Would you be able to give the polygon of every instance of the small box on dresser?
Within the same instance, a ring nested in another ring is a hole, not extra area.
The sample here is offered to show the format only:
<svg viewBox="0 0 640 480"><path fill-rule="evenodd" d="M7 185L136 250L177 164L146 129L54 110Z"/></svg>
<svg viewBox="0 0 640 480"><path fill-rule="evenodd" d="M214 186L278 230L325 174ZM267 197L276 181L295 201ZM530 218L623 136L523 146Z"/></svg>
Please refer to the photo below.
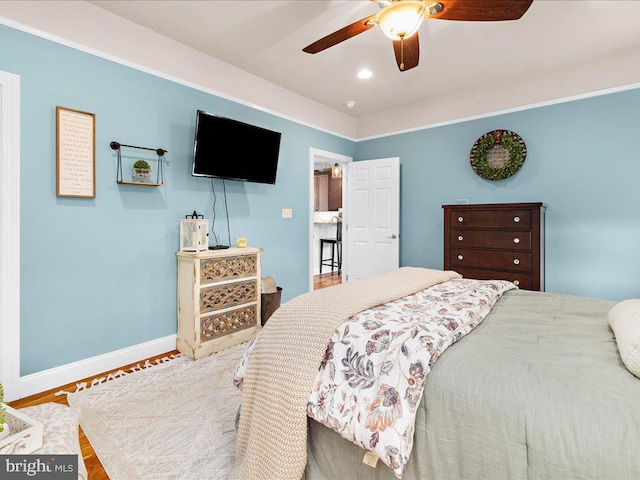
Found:
<svg viewBox="0 0 640 480"><path fill-rule="evenodd" d="M260 260L262 248L231 248L196 253L190 252L177 252L178 262L178 323L177 350L193 359L198 359L210 354L250 340L255 336L261 327L260 312L261 273Z"/></svg>
<svg viewBox="0 0 640 480"><path fill-rule="evenodd" d="M444 205L444 270L455 270L466 278L508 280L513 282L520 288L532 290L544 291L544 216L546 206L542 203L513 203L501 204Z"/></svg>

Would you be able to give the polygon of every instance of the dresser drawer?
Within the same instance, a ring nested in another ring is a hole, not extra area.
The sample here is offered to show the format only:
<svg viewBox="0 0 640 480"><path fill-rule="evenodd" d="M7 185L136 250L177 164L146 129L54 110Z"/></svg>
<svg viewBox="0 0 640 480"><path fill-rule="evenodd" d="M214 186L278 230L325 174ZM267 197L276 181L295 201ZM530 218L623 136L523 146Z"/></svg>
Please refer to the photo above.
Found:
<svg viewBox="0 0 640 480"><path fill-rule="evenodd" d="M507 231L491 230L487 231L477 230L451 229L450 234L450 246L455 247L492 248L499 249L522 250L527 251L531 250L531 231Z"/></svg>
<svg viewBox="0 0 640 480"><path fill-rule="evenodd" d="M523 272L531 272L531 254L527 252L503 251L495 251L489 250L452 248L450 251L450 264L452 269L458 266L475 267L485 268L495 270L507 270Z"/></svg>
<svg viewBox="0 0 640 480"><path fill-rule="evenodd" d="M254 280L223 284L209 287L205 287L200 290L200 313L205 313L255 301L257 300L257 281Z"/></svg>
<svg viewBox="0 0 640 480"><path fill-rule="evenodd" d="M200 283L205 284L234 279L256 276L257 272L257 259L256 255L244 255L240 256L234 256L219 258L200 259Z"/></svg>
<svg viewBox="0 0 640 480"><path fill-rule="evenodd" d="M532 289L532 279L531 274L490 270L473 269L471 268L461 267L454 270L461 274L465 278L484 280L506 280L512 282L522 289Z"/></svg>
<svg viewBox="0 0 640 480"><path fill-rule="evenodd" d="M531 229L531 211L524 209L502 210L474 210L452 209L449 211L451 228L470 228L493 229L503 229L526 230Z"/></svg>
<svg viewBox="0 0 640 480"><path fill-rule="evenodd" d="M206 317L200 318L200 341L205 342L213 340L232 333L252 327L257 325L257 311L255 303L254 305L240 307L236 309L213 315Z"/></svg>

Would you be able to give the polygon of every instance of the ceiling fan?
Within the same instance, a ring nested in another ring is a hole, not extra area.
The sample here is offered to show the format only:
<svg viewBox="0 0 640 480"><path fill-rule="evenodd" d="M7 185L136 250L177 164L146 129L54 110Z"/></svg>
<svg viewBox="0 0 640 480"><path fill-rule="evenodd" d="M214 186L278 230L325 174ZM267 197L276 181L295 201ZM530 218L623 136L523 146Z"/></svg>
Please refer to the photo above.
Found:
<svg viewBox="0 0 640 480"><path fill-rule="evenodd" d="M419 63L419 46L418 29L427 17L445 20L470 21L496 21L515 20L521 18L534 0L442 0L438 1L426 0L371 0L379 4L381 9L378 13L362 19L326 36L304 48L304 52L314 54L333 46L376 26L392 41L397 64L401 72L414 68Z"/></svg>

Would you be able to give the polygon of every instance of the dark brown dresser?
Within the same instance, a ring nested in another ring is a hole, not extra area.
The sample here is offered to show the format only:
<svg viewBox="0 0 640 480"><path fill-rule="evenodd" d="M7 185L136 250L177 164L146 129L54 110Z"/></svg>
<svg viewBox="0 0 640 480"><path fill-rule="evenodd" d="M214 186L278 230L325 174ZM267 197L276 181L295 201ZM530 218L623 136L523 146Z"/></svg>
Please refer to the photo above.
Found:
<svg viewBox="0 0 640 480"><path fill-rule="evenodd" d="M487 204L443 205L444 213L444 270L456 270L466 278L510 280L523 289L544 291L544 221L545 205L541 203L513 203L511 204Z"/></svg>

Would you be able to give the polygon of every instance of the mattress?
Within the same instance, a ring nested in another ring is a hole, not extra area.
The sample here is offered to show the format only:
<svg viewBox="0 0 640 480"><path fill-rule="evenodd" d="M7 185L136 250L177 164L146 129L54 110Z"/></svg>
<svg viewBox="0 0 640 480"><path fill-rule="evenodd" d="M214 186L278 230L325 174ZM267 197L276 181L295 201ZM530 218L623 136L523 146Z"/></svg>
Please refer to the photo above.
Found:
<svg viewBox="0 0 640 480"><path fill-rule="evenodd" d="M640 381L626 370L619 356L613 334L607 323L607 313L614 303L609 301L520 290L506 293L479 327L448 349L439 359L427 378L424 394L417 415L413 452L403 479L442 480L489 479L503 480L582 479L639 479L640 472ZM308 458L304 479L395 479L392 470L379 463L375 469L363 463L364 451L326 427L309 419Z"/></svg>

